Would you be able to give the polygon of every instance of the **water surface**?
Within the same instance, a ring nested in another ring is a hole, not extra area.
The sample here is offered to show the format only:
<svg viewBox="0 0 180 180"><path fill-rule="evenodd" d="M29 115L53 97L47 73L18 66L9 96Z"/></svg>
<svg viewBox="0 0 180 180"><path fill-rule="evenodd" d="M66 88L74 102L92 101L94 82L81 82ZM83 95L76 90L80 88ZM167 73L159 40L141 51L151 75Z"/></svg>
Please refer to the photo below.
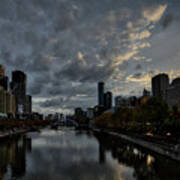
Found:
<svg viewBox="0 0 180 180"><path fill-rule="evenodd" d="M75 131L71 129L64 128L58 131L48 130L44 130L40 133L30 133L25 136L23 136L16 138L10 139L0 143L0 180L18 179L29 180L87 180L149 180L157 180L161 179L166 180L180 180L180 164L164 157L148 151L125 141L114 138L89 132L83 132Z"/></svg>

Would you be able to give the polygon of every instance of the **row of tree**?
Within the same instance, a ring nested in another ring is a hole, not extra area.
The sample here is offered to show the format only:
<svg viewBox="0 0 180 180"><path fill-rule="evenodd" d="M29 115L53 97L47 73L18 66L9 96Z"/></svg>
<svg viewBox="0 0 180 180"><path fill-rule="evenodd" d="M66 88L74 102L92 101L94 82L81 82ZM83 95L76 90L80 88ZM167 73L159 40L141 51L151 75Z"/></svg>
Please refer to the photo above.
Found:
<svg viewBox="0 0 180 180"><path fill-rule="evenodd" d="M180 113L175 105L172 110L170 110L166 102L161 99L161 98L156 97L152 97L147 100L147 102L135 108L129 108L125 107L119 108L117 112L115 113L105 113L95 118L95 125L100 128L113 128L127 130L135 132L145 133L149 132L159 134L164 134L169 132L172 133L177 133L180 127Z"/></svg>
<svg viewBox="0 0 180 180"><path fill-rule="evenodd" d="M49 122L51 121L45 120L28 120L24 121L14 120L1 119L0 122L0 131L3 130L7 130L15 128L23 128L36 127L40 127L45 126L51 123Z"/></svg>

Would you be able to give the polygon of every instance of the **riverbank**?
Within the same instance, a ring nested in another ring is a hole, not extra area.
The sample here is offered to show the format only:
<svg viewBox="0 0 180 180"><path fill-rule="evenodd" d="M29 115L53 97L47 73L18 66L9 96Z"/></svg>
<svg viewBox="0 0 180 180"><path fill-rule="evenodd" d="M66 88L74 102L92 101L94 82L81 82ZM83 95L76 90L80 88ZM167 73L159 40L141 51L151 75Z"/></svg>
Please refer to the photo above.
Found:
<svg viewBox="0 0 180 180"><path fill-rule="evenodd" d="M46 120L28 120L24 121L18 120L13 120L3 119L5 120L0 120L0 139L11 137L13 137L13 136L29 132L30 131L39 131L40 129L45 127L50 124L50 122Z"/></svg>
<svg viewBox="0 0 180 180"><path fill-rule="evenodd" d="M0 140L3 139L12 137L17 135L24 134L30 131L30 129L20 129L16 130L7 130L6 132L2 131L4 132L0 131Z"/></svg>
<svg viewBox="0 0 180 180"><path fill-rule="evenodd" d="M157 141L153 138L149 137L146 138L145 136L137 135L134 134L134 135L126 133L127 134L115 132L109 130L93 129L93 132L96 133L106 134L112 136L125 140L142 147L159 154L167 157L176 161L180 162L180 145L179 143L175 144L174 142L172 143L163 142Z"/></svg>

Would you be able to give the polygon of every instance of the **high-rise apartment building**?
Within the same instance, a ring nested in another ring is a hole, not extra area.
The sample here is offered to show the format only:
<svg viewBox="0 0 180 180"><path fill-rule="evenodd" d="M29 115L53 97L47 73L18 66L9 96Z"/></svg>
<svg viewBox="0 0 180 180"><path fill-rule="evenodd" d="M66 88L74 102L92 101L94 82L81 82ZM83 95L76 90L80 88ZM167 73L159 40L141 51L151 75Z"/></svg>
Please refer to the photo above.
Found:
<svg viewBox="0 0 180 180"><path fill-rule="evenodd" d="M112 93L110 92L106 92L104 95L104 106L106 110L107 108L107 110L112 108Z"/></svg>
<svg viewBox="0 0 180 180"><path fill-rule="evenodd" d="M179 109L180 105L180 78L175 78L177 79L174 79L169 87L166 91L166 99L165 99L171 109L173 106L178 106Z"/></svg>
<svg viewBox="0 0 180 180"><path fill-rule="evenodd" d="M0 113L4 113L11 114L14 116L15 116L16 110L15 98L11 93L6 91L3 87L0 87Z"/></svg>
<svg viewBox="0 0 180 180"><path fill-rule="evenodd" d="M165 98L166 92L167 88L168 90L169 84L169 78L167 74L160 74L152 78L152 90L153 96L156 96L160 97Z"/></svg>
<svg viewBox="0 0 180 180"><path fill-rule="evenodd" d="M104 82L99 82L98 85L98 105L100 106L104 106Z"/></svg>
<svg viewBox="0 0 180 180"><path fill-rule="evenodd" d="M16 108L15 97L11 94L8 92L6 92L6 113L9 114L13 114L14 117L16 113Z"/></svg>
<svg viewBox="0 0 180 180"><path fill-rule="evenodd" d="M6 92L3 87L0 87L0 113L6 113Z"/></svg>
<svg viewBox="0 0 180 180"><path fill-rule="evenodd" d="M25 109L25 113L29 113L27 114L32 113L32 96L28 95L26 95Z"/></svg>
<svg viewBox="0 0 180 180"><path fill-rule="evenodd" d="M16 71L12 72L12 81L10 84L10 93L8 90L8 78L5 74L5 70L4 66L0 65L0 113L4 113L13 115L15 118L17 112L18 113L32 113L32 98L30 95L26 95L26 86L27 78L25 73L21 71Z"/></svg>
<svg viewBox="0 0 180 180"><path fill-rule="evenodd" d="M5 76L5 70L4 66L0 65L0 86L3 87L7 92L8 88L8 78L9 77Z"/></svg>
<svg viewBox="0 0 180 180"><path fill-rule="evenodd" d="M3 87L7 92L8 90L8 77L6 76L0 76L0 86Z"/></svg>
<svg viewBox="0 0 180 180"><path fill-rule="evenodd" d="M12 94L15 96L16 102L16 111L20 113L21 113L25 112L26 102L26 86L27 78L25 73L21 71L16 71L12 72L12 81L10 85Z"/></svg>
<svg viewBox="0 0 180 180"><path fill-rule="evenodd" d="M5 76L5 69L3 65L0 65L0 76Z"/></svg>

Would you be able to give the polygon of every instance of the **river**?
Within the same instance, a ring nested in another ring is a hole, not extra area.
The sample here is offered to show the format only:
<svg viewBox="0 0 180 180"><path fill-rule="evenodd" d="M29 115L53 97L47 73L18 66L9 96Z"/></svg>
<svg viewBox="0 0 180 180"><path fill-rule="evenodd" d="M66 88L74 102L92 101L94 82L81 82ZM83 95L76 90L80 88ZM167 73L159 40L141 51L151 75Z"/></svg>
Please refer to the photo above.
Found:
<svg viewBox="0 0 180 180"><path fill-rule="evenodd" d="M44 130L40 133L29 133L23 136L5 140L0 142L0 180L45 180L162 180L180 180L180 163L171 160L142 148L134 146L134 145L123 140L116 139L108 136L103 136L99 134L94 134L91 132L82 132L67 128L63 128L57 131L51 130Z"/></svg>

